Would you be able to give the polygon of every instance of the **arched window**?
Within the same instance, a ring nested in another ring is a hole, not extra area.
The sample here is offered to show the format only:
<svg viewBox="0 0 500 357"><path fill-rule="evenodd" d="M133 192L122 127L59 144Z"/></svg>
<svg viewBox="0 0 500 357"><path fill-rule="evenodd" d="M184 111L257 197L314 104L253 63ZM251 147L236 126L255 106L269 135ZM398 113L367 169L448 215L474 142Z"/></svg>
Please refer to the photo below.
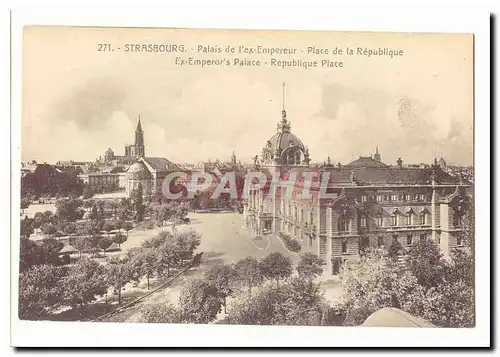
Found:
<svg viewBox="0 0 500 357"><path fill-rule="evenodd" d="M345 215L343 214L339 216L338 221L338 231L341 232L346 232L348 229L348 221Z"/></svg>
<svg viewBox="0 0 500 357"><path fill-rule="evenodd" d="M425 210L420 213L421 226L422 225L426 225L427 223L427 219L426 212Z"/></svg>
<svg viewBox="0 0 500 357"><path fill-rule="evenodd" d="M393 213L391 217L391 225L394 226L398 226L398 217L399 219L398 214L397 212L395 213Z"/></svg>
<svg viewBox="0 0 500 357"><path fill-rule="evenodd" d="M406 224L409 226L415 224L415 213L411 208L407 214L406 220L407 220Z"/></svg>

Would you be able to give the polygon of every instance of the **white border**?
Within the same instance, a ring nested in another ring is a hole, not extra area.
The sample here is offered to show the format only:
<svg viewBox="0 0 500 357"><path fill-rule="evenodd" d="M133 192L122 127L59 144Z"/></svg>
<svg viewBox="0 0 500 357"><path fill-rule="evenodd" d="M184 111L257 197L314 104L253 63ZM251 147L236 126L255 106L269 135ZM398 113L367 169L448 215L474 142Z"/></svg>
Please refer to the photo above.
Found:
<svg viewBox="0 0 500 357"><path fill-rule="evenodd" d="M224 5L184 3L180 5L165 4L162 8L149 8L120 3L120 7L90 0L83 6L33 6L15 9L12 13L12 196L11 209L15 213L19 206L19 184L20 156L19 152L21 107L21 50L22 26L28 24L106 26L286 29L422 32L455 32L475 34L475 120L476 207L477 269L477 327L473 329L395 329L373 328L297 327L257 327L214 325L166 325L90 323L34 322L18 321L15 298L12 303L11 324L11 346L118 346L122 347L213 346L232 346L347 347L378 346L382 347L445 346L453 347L472 346L489 346L490 286L490 235L489 126L489 61L489 14L485 11L479 14L477 5L466 7L454 4L425 6L421 3L417 6L351 4L347 5L280 4ZM18 239L18 214L12 214L13 235L11 255L17 263ZM17 270L13 264L11 284L17 298Z"/></svg>

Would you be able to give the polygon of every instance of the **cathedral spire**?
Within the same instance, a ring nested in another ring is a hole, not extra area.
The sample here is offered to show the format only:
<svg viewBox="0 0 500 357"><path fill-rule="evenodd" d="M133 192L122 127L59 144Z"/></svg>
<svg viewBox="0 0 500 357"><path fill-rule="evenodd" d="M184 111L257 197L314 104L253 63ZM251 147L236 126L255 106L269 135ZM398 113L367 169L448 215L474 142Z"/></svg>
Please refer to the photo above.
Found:
<svg viewBox="0 0 500 357"><path fill-rule="evenodd" d="M381 162L381 157L379 153L378 146L377 144L376 148L376 152L374 156L374 160L380 162Z"/></svg>
<svg viewBox="0 0 500 357"><path fill-rule="evenodd" d="M139 113L138 121L137 125L136 132L140 132L144 131L142 130L141 121L141 117Z"/></svg>
<svg viewBox="0 0 500 357"><path fill-rule="evenodd" d="M233 150L231 158L231 162L234 166L236 163L236 157L234 149Z"/></svg>
<svg viewBox="0 0 500 357"><path fill-rule="evenodd" d="M145 156L145 155L144 134L141 123L141 118L139 113L139 117L135 133L135 140L134 151L135 155L134 156L140 157Z"/></svg>

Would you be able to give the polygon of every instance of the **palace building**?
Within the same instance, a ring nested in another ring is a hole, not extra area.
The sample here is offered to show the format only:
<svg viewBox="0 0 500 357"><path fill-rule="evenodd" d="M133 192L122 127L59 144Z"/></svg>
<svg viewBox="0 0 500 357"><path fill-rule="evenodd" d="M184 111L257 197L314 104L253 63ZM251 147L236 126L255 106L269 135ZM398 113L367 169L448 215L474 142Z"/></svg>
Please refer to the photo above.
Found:
<svg viewBox="0 0 500 357"><path fill-rule="evenodd" d="M332 165L330 158L321 166L311 168L308 148L296 135L292 134L286 111L282 110L282 120L278 123L277 131L265 144L261 156L254 156L254 168L264 173L271 182L273 178L278 185L274 191L267 184L263 189L249 184L244 210L245 223L256 235L271 234L284 234L301 242L301 253L308 252L316 254L324 260L330 274L338 274L343 261L359 259L360 253L367 247L381 247L388 248L397 240L403 248L410 247L420 239L432 239L446 258L451 250L465 245L462 236L462 218L472 199L471 193L472 185L445 172L436 160L429 166L404 166L401 157L394 166L382 162L378 147L374 156L362 157L346 165ZM310 198L303 198L302 190L309 187ZM294 191L290 196L288 189ZM295 174L298 179L292 180Z"/></svg>

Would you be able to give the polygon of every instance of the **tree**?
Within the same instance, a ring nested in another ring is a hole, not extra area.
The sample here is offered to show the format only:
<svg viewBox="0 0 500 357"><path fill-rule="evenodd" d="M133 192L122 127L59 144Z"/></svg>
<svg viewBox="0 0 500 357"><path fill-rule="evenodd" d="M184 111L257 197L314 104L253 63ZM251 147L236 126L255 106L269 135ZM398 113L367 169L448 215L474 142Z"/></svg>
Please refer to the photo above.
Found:
<svg viewBox="0 0 500 357"><path fill-rule="evenodd" d="M20 260L19 265L20 273L34 265L39 265L45 263L45 253L41 247L33 241L29 239L25 238L20 238Z"/></svg>
<svg viewBox="0 0 500 357"><path fill-rule="evenodd" d="M118 294L118 304L121 304L121 293L122 289L126 284L132 280L134 273L131 267L126 258L113 257L109 257L107 261L106 267L106 271L107 281L113 286L115 290Z"/></svg>
<svg viewBox="0 0 500 357"><path fill-rule="evenodd" d="M90 248L88 241L86 236L78 236L76 237L71 237L69 240L69 244L73 247L79 251L79 254L81 258L82 256L82 252L87 252Z"/></svg>
<svg viewBox="0 0 500 357"><path fill-rule="evenodd" d="M108 285L105 278L105 270L103 266L97 262L88 258L80 258L77 262L70 265L67 276L62 279L63 295L65 302L73 308L81 308L90 302L94 301L98 295L103 295L106 293Z"/></svg>
<svg viewBox="0 0 500 357"><path fill-rule="evenodd" d="M65 235L71 235L75 233L76 233L76 224L73 222L69 222L65 224L64 223L62 230Z"/></svg>
<svg viewBox="0 0 500 357"><path fill-rule="evenodd" d="M191 260L194 252L201 242L201 235L197 232L193 230L187 230L189 231L175 232L173 236L173 240L177 248L180 253L180 261L182 266L184 260Z"/></svg>
<svg viewBox="0 0 500 357"><path fill-rule="evenodd" d="M94 194L92 190L89 186L84 186L83 191L83 197L84 199L88 199L92 198Z"/></svg>
<svg viewBox="0 0 500 357"><path fill-rule="evenodd" d="M148 248L153 248L157 249L161 247L168 239L173 240L173 236L170 232L164 231L160 232L160 233L149 240L142 242L141 247Z"/></svg>
<svg viewBox="0 0 500 357"><path fill-rule="evenodd" d="M106 221L103 219L99 219L96 224L95 227L98 233L99 231L99 233L104 230L104 228Z"/></svg>
<svg viewBox="0 0 500 357"><path fill-rule="evenodd" d="M108 248L112 245L113 241L108 237L101 237L98 242L99 247L104 251L104 254Z"/></svg>
<svg viewBox="0 0 500 357"><path fill-rule="evenodd" d="M143 221L145 208L143 204L143 191L142 186L140 183L137 189L133 190L132 195L133 204L135 212L135 222L139 222Z"/></svg>
<svg viewBox="0 0 500 357"><path fill-rule="evenodd" d="M309 280L304 280L299 277L295 277L286 282L278 288L273 284L265 284L254 296L246 295L242 295L234 302L228 316L227 321L231 324L272 325L320 325L322 320L324 310L328 307L321 292L320 285Z"/></svg>
<svg viewBox="0 0 500 357"><path fill-rule="evenodd" d="M33 220L34 219L31 219L26 216L25 218L20 221L20 236L23 238L28 238L34 233Z"/></svg>
<svg viewBox="0 0 500 357"><path fill-rule="evenodd" d="M388 255L391 259L396 260L397 260L399 256L403 253L404 250L400 242L396 240L390 246L388 251Z"/></svg>
<svg viewBox="0 0 500 357"><path fill-rule="evenodd" d="M423 318L438 326L445 327L474 327L475 322L474 311L474 292L472 288L466 284L461 280L457 280L459 281L440 284L436 287L432 287L426 290L422 287L414 289L402 306L405 311Z"/></svg>
<svg viewBox="0 0 500 357"><path fill-rule="evenodd" d="M60 199L55 202L56 212L56 216L60 219L64 221L74 221L82 218L84 213L83 209L79 208L84 205L82 200L76 199Z"/></svg>
<svg viewBox="0 0 500 357"><path fill-rule="evenodd" d="M204 280L197 279L193 280L190 280L180 294L179 302L183 320L192 323L199 323L206 324L214 320L221 309L221 301L217 294L217 289Z"/></svg>
<svg viewBox="0 0 500 357"><path fill-rule="evenodd" d="M99 246L99 242L103 236L100 234L94 234L87 237L87 245L89 250L93 252L97 251Z"/></svg>
<svg viewBox="0 0 500 357"><path fill-rule="evenodd" d="M178 308L169 303L158 302L143 306L140 310L140 316L138 322L143 323L178 323L182 322L181 317L181 313Z"/></svg>
<svg viewBox="0 0 500 357"><path fill-rule="evenodd" d="M126 236L121 233L117 233L113 238L113 242L119 245L120 249L122 244L126 241L127 241L127 236Z"/></svg>
<svg viewBox="0 0 500 357"><path fill-rule="evenodd" d="M170 274L170 268L177 266L179 261L182 259L183 255L182 247L178 245L176 241L170 239L166 239L156 250L157 252L155 261L154 266L156 273L160 275L166 273L168 278Z"/></svg>
<svg viewBox="0 0 500 357"><path fill-rule="evenodd" d="M348 269L345 273L342 286L344 293L342 298L343 302L343 308L345 312L346 324L351 325L358 325L364 322L367 317L374 312L384 307L391 307L402 308L409 297L409 295L414 294L417 289L422 289L415 276L392 260L384 257L381 252L368 250L365 256L356 262L351 262Z"/></svg>
<svg viewBox="0 0 500 357"><path fill-rule="evenodd" d="M222 304L224 308L224 313L227 313L226 309L227 307L227 297L233 294L234 290L235 283L238 277L236 272L232 266L228 265L217 265L211 269L205 274L205 278L209 284L215 287L217 291L217 295L220 297Z"/></svg>
<svg viewBox="0 0 500 357"><path fill-rule="evenodd" d="M427 288L438 285L443 282L443 276L445 263L443 260L438 248L433 241L426 239L422 239L415 243L409 253L406 260L406 265L409 270L416 277L419 284Z"/></svg>
<svg viewBox="0 0 500 357"><path fill-rule="evenodd" d="M266 278L275 280L277 285L279 280L292 276L292 264L290 259L284 256L278 252L273 252L268 255L261 260L260 264L262 273Z"/></svg>
<svg viewBox="0 0 500 357"><path fill-rule="evenodd" d="M60 306L63 303L61 298L63 285L59 283L67 273L66 267L59 267L51 265L37 265L26 270L19 275L19 319L36 320L45 317L49 310Z"/></svg>
<svg viewBox="0 0 500 357"><path fill-rule="evenodd" d="M256 286L262 282L264 277L259 262L253 257L248 257L236 262L235 269L238 274L238 279L244 284L248 287L249 294L251 294L252 287Z"/></svg>
<svg viewBox="0 0 500 357"><path fill-rule="evenodd" d="M324 263L319 257L314 254L310 253L306 253L301 256L301 259L298 264L296 269L300 277L307 279L313 279L317 276L321 275L323 271L322 267Z"/></svg>
<svg viewBox="0 0 500 357"><path fill-rule="evenodd" d="M64 247L64 243L56 239L52 238L48 238L41 241L41 248L43 249L44 255L44 260L46 264L51 264L55 265L60 264L59 253Z"/></svg>
<svg viewBox="0 0 500 357"><path fill-rule="evenodd" d="M474 259L475 257L475 209L472 201L468 206L462 219L462 227L463 225L462 237L464 241L470 248L471 254Z"/></svg>
<svg viewBox="0 0 500 357"><path fill-rule="evenodd" d="M24 210L28 208L31 203L31 198L29 197L23 197L21 200L21 214L24 214Z"/></svg>
<svg viewBox="0 0 500 357"><path fill-rule="evenodd" d="M50 237L51 236L55 235L57 232L56 225L52 223L50 223L46 222L48 223L43 223L41 227L40 227L43 233L44 234Z"/></svg>
<svg viewBox="0 0 500 357"><path fill-rule="evenodd" d="M123 222L122 226L120 227L123 229L127 232L127 238L128 236L128 232L133 228L133 224L130 222Z"/></svg>
<svg viewBox="0 0 500 357"><path fill-rule="evenodd" d="M146 248L141 246L142 247L131 248L127 253L128 264L131 270L132 280L139 282L142 277L146 275L147 283L147 289L150 290L150 278L154 276L156 272L156 262L159 252L155 249L150 248Z"/></svg>
<svg viewBox="0 0 500 357"><path fill-rule="evenodd" d="M113 222L105 221L105 223L103 225L103 230L107 232L109 238L109 236L111 231L115 229L115 226L111 223Z"/></svg>
<svg viewBox="0 0 500 357"><path fill-rule="evenodd" d="M123 221L125 221L131 219L132 215L132 208L129 199L125 198L124 198L118 202L117 212L117 216Z"/></svg>

